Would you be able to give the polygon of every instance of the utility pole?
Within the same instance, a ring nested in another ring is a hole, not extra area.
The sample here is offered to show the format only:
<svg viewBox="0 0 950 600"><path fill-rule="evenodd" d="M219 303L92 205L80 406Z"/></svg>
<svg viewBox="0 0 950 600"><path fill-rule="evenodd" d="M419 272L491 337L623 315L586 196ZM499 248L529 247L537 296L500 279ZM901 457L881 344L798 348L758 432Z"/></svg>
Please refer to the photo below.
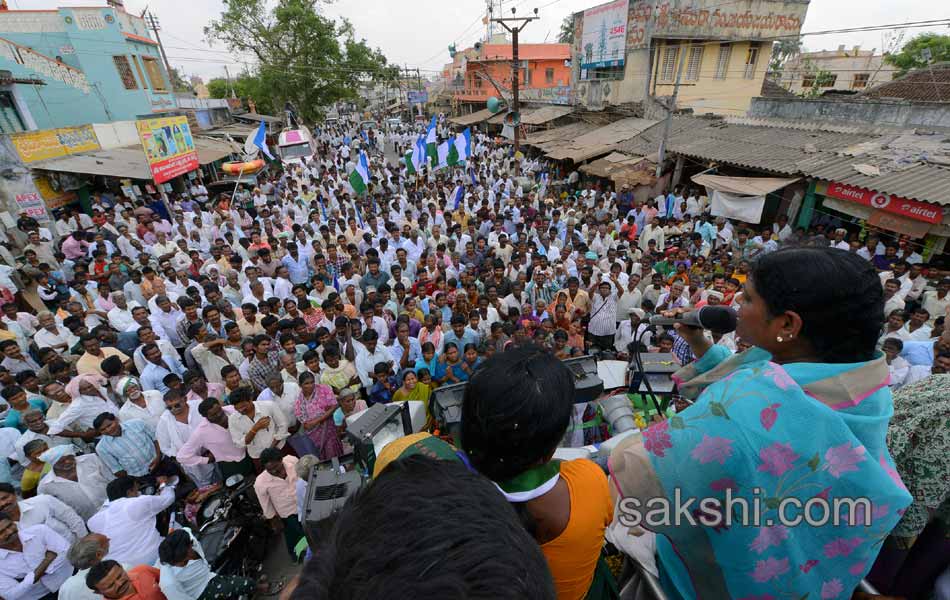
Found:
<svg viewBox="0 0 950 600"><path fill-rule="evenodd" d="M171 72L172 70L170 65L159 34L160 27L158 19L149 11L145 19L149 27L153 32L157 41L170 81L171 79Z"/></svg>
<svg viewBox="0 0 950 600"><path fill-rule="evenodd" d="M230 95L232 99L236 97L232 82L227 65L224 65L224 68L226 75L228 87L230 91Z"/></svg>
<svg viewBox="0 0 950 600"><path fill-rule="evenodd" d="M518 113L520 109L519 96L519 76L520 64L518 51L519 45L519 33L529 22L538 19L538 9L534 8L534 16L526 17L492 18L491 21L499 23L503 27L512 34L512 104L511 109L513 113ZM515 126L513 143L515 152L519 152L520 148L520 135L519 126ZM513 25L509 26L508 22L517 22L521 25ZM511 12L514 16L517 10L512 6Z"/></svg>
<svg viewBox="0 0 950 600"><path fill-rule="evenodd" d="M681 52L679 60L672 98L667 106L667 114L664 129L663 136L660 143L658 153L658 159L656 171L656 177L659 178L662 172L662 167L668 139L671 127L673 112L676 107L676 103L682 75L685 65L686 55L690 48L682 42L679 46Z"/></svg>
<svg viewBox="0 0 950 600"><path fill-rule="evenodd" d="M416 71L417 90L422 93L423 87L421 77L420 70L417 66ZM424 115L424 108L422 102L419 105L419 115L422 116ZM412 114L409 115L412 117Z"/></svg>

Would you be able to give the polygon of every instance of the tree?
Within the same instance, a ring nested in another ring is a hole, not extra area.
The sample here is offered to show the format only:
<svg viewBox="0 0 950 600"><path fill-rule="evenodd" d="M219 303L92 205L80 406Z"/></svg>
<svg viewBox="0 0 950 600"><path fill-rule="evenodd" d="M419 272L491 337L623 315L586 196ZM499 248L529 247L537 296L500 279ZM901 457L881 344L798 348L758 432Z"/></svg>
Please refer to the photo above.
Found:
<svg viewBox="0 0 950 600"><path fill-rule="evenodd" d="M793 39L789 38L774 42L771 50L771 54L769 66L769 72L778 75L782 73L785 63L791 58L800 54L802 50L802 41L798 38Z"/></svg>
<svg viewBox="0 0 950 600"><path fill-rule="evenodd" d="M178 69L172 68L169 73L169 77L171 81L172 87L174 92L189 93L193 93L194 90L191 84L182 77Z"/></svg>
<svg viewBox="0 0 950 600"><path fill-rule="evenodd" d="M950 35L931 33L922 33L909 40L899 52L887 55L884 61L898 68L898 75L903 75L911 70L921 68L934 63L950 61ZM922 54L924 50L929 50L931 55L929 63Z"/></svg>
<svg viewBox="0 0 950 600"><path fill-rule="evenodd" d="M806 98L815 98L822 95L822 88L833 87L837 76L828 70L820 69L816 70L812 69L813 76L814 78L810 87L801 91L800 96Z"/></svg>
<svg viewBox="0 0 950 600"><path fill-rule="evenodd" d="M573 44L574 38L574 19L573 14L570 14L565 17L561 24L558 36L558 42L563 43Z"/></svg>
<svg viewBox="0 0 950 600"><path fill-rule="evenodd" d="M380 50L370 48L365 41L356 39L352 25L345 20L335 21L317 11L322 2L311 0L279 0L271 10L269 0L225 0L222 15L204 28L209 41L223 42L232 52L255 55L258 63L253 72L242 75L234 81L235 92L242 97L252 96L260 112L280 113L286 101L292 101L304 120L318 120L325 108L340 100L356 100L361 85L372 82L393 81L398 77L398 68L391 67Z"/></svg>

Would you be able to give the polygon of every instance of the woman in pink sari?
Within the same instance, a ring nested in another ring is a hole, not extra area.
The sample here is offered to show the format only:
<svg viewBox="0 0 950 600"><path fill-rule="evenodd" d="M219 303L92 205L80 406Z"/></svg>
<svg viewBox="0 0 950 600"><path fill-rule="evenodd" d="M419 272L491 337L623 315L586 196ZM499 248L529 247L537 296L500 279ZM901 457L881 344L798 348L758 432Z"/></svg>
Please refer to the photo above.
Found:
<svg viewBox="0 0 950 600"><path fill-rule="evenodd" d="M333 413L339 407L333 389L326 385L317 384L313 375L309 372L300 374L299 381L301 392L296 401L294 412L304 431L317 448L321 460L325 460L342 455L344 451L333 420Z"/></svg>

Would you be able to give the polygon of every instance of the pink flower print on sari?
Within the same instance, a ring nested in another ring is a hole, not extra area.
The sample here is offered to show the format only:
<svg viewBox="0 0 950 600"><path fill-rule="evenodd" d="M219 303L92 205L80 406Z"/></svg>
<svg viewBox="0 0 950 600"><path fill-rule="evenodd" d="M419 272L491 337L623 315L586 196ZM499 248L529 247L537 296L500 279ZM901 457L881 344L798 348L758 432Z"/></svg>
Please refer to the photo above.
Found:
<svg viewBox="0 0 950 600"><path fill-rule="evenodd" d="M849 573L853 576L861 576L864 572L866 563L863 561L855 563L849 567Z"/></svg>
<svg viewBox="0 0 950 600"><path fill-rule="evenodd" d="M820 596L822 600L829 600L837 597L843 592L843 585L838 578L823 583Z"/></svg>
<svg viewBox="0 0 950 600"><path fill-rule="evenodd" d="M861 543L861 538L838 538L826 544L823 549L824 553L827 558L835 558L839 556L849 556Z"/></svg>
<svg viewBox="0 0 950 600"><path fill-rule="evenodd" d="M706 464L712 462L718 462L721 466L732 454L732 440L722 437L704 435L702 440L691 452L691 456L701 464Z"/></svg>
<svg viewBox="0 0 950 600"><path fill-rule="evenodd" d="M729 489L735 491L739 490L737 482L732 478L726 477L711 482L710 487L713 491L724 492Z"/></svg>
<svg viewBox="0 0 950 600"><path fill-rule="evenodd" d="M798 567L803 573L807 574L811 569L819 564L819 561L814 559L810 559L803 564Z"/></svg>
<svg viewBox="0 0 950 600"><path fill-rule="evenodd" d="M789 561L787 557L780 560L773 558L767 558L769 559L757 561L754 571L751 574L752 579L759 583L764 583L783 575L789 571Z"/></svg>
<svg viewBox="0 0 950 600"><path fill-rule="evenodd" d="M855 472L859 470L857 465L865 460L866 456L865 448L862 446L857 446L852 448L850 442L846 442L840 445L832 447L827 450L824 457L826 462L825 469L836 479L841 477L844 473L851 472Z"/></svg>
<svg viewBox="0 0 950 600"><path fill-rule="evenodd" d="M879 459L879 463L889 477L903 490L907 490L906 486L904 485L900 476L895 469L891 467L886 458L885 454L882 452Z"/></svg>
<svg viewBox="0 0 950 600"><path fill-rule="evenodd" d="M784 369L778 365L770 362L767 368L764 372L764 375L772 380L779 389L784 390L794 387L797 385Z"/></svg>
<svg viewBox="0 0 950 600"><path fill-rule="evenodd" d="M813 497L818 498L828 502L830 494L831 488L830 486L823 489L817 494Z"/></svg>
<svg viewBox="0 0 950 600"><path fill-rule="evenodd" d="M760 528L757 536L750 545L750 549L760 554L772 546L779 546L781 542L788 538L788 531L784 526L778 525L777 526L765 527Z"/></svg>
<svg viewBox="0 0 950 600"><path fill-rule="evenodd" d="M793 451L789 444L776 442L759 451L759 457L762 462L756 470L770 473L774 476L779 477L792 468L794 461L799 458L799 455Z"/></svg>
<svg viewBox="0 0 950 600"><path fill-rule="evenodd" d="M647 450L658 457L664 457L666 449L672 448L671 438L668 432L668 421L665 420L655 424L643 431L644 445Z"/></svg>
<svg viewBox="0 0 950 600"><path fill-rule="evenodd" d="M770 405L762 410L759 416L761 425L766 431L770 431L777 419L778 414L776 409L782 405L778 403Z"/></svg>

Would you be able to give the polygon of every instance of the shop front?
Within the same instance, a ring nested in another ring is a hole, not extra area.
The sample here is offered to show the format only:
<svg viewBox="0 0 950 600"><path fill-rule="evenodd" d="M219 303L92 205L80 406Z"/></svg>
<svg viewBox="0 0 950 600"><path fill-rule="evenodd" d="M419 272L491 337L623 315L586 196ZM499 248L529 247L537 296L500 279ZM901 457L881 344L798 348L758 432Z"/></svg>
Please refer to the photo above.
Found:
<svg viewBox="0 0 950 600"><path fill-rule="evenodd" d="M808 227L820 224L832 229L840 227L863 234L867 231L875 231L885 244L897 243L901 238L906 238L918 247L917 251L927 260L946 251L947 239L950 235L950 207L922 201L835 181L815 180L799 219L799 225Z"/></svg>

